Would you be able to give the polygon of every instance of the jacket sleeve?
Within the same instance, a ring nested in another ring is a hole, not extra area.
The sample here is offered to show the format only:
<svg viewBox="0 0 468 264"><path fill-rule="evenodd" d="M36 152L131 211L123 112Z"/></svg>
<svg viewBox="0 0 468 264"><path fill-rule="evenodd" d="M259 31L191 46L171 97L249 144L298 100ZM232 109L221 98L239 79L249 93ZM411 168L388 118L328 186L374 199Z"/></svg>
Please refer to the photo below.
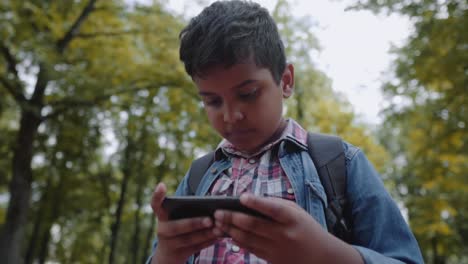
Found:
<svg viewBox="0 0 468 264"><path fill-rule="evenodd" d="M178 186L174 195L180 196L184 195L188 195L189 192L188 187L188 172ZM157 247L158 241L157 237L153 240L151 254L148 258L146 262L146 264L150 264L152 260L152 258L155 252Z"/></svg>
<svg viewBox="0 0 468 264"><path fill-rule="evenodd" d="M348 176L347 179L347 192L351 214L353 245L362 256L366 264L420 263L424 263L418 244L408 225L404 219L398 207L384 186L380 176L366 157L359 149L349 144L345 144L346 162Z"/></svg>

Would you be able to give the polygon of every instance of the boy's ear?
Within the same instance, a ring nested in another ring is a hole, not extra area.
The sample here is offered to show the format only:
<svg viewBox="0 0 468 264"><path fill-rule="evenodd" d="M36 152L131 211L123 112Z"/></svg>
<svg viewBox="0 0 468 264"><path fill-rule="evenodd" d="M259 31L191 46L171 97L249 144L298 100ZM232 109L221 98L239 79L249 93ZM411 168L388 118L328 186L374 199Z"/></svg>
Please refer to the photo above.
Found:
<svg viewBox="0 0 468 264"><path fill-rule="evenodd" d="M280 84L283 94L283 98L288 98L292 95L294 88L294 66L291 64L287 64L282 76Z"/></svg>

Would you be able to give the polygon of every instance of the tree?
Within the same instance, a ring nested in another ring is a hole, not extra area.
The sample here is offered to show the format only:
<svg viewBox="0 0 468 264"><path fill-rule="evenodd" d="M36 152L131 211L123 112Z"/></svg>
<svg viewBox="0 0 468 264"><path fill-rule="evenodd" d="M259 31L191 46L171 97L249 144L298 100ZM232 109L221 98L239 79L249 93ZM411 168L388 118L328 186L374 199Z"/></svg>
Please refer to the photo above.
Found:
<svg viewBox="0 0 468 264"><path fill-rule="evenodd" d="M348 141L361 147L369 154L369 158L380 172L384 172L388 159L388 154L384 148L376 142L376 138L368 126L359 122L350 104L333 90L332 83L328 76L316 67L311 55L320 51L320 46L316 38L311 31L313 24L310 17L296 18L292 16L291 8L288 2L284 0L279 0L272 14L277 22L286 47L288 60L295 65L295 96L288 101L287 108L288 114L298 120L307 130L338 135Z"/></svg>
<svg viewBox="0 0 468 264"><path fill-rule="evenodd" d="M7 28L2 33L4 41L1 46L3 58L2 76L0 80L3 86L14 99L21 109L20 124L16 139L12 161L12 176L9 187L10 199L6 220L0 236L0 255L9 263L18 263L20 259L20 248L26 222L31 192L32 175L31 162L33 154L33 144L39 126L45 117L41 114L44 107L44 97L50 78L50 69L45 61L41 60L41 56L27 58L35 41L24 41L25 33L31 33L48 26L41 23L26 25L32 22L28 19L20 20L20 17L34 16L38 9L34 8L34 4L22 6L18 3L8 2L3 4L2 10L8 9L18 11L12 19L12 22L3 23L2 28ZM52 43L48 42L48 48L53 48L57 55L62 54L78 32L82 23L86 20L90 12L94 9L95 1L90 1L83 7L81 12L63 35ZM21 59L26 60L33 60L38 68L34 89L31 95L26 94L26 88L19 75L18 68ZM25 46L24 54L15 54L12 46L18 42ZM12 34L15 26L29 28L22 34Z"/></svg>
<svg viewBox="0 0 468 264"><path fill-rule="evenodd" d="M8 263L21 263L22 246L28 245L29 261L37 259L42 262L49 258L66 262L83 260L102 262L110 248L103 238L107 236L112 217L114 201L118 200L111 191L119 183L121 172L103 153L103 130L108 129L107 123L129 109L132 115L137 115L138 107L132 100L144 96L153 108L154 119L146 117L145 122L155 121L154 144L159 145L162 138L173 144L184 144L198 133L206 133L196 123L197 113L201 113L189 79L185 74L177 55L178 32L181 26L179 18L172 16L157 2L148 7L127 7L123 1L32 1L3 1L0 5L0 35L2 39L0 62L0 126L2 132L0 152L11 158L11 171L1 169L2 183L9 182L9 199L7 212L0 236L0 257ZM148 154L147 162L156 165L172 155L176 157L167 170L175 172L187 163L180 156L211 141L200 141L183 150ZM168 123L163 123L167 112L174 112ZM174 174L162 170L160 174L176 178ZM185 112L185 117L175 122L174 117ZM151 185L142 192L149 197ZM92 259L82 253L87 251L94 254ZM88 231L93 229L93 236L82 236ZM193 133L186 133L187 126L194 128ZM34 223L27 221L29 215L35 217ZM155 184L148 176L147 183ZM27 234L29 243L24 243ZM38 248L41 239L43 247ZM188 123L190 117L196 118Z"/></svg>
<svg viewBox="0 0 468 264"><path fill-rule="evenodd" d="M8 208L4 202L0 204L2 250L0 256L7 263L50 261L64 263L137 262L148 254L156 226L155 219L148 205L155 183L164 180L172 192L185 173L194 157L214 148L219 138L209 126L194 87L178 58L178 34L185 20L168 12L159 0L147 6L128 5L123 1L29 1L4 1L0 3L0 132L0 191L9 193ZM329 81L311 67L306 72L315 72L301 86L329 92ZM309 127L328 129L328 122L318 123L328 117L312 115L309 107L318 107L304 102L297 109L304 109L304 121L313 120ZM353 115L342 115L340 110L336 118L354 127ZM328 107L337 106L333 100L323 104ZM296 107L293 101L289 109L293 115Z"/></svg>
<svg viewBox="0 0 468 264"><path fill-rule="evenodd" d="M410 222L422 248L425 259L431 263L467 263L468 252L464 246L467 242L468 232L467 218L468 212L467 201L468 179L466 173L468 166L468 154L467 105L468 35L466 31L468 24L468 10L466 2L453 0L443 1L358 1L354 8L371 10L375 12L399 13L410 17L414 25L413 32L403 47L393 49L396 57L392 70L393 74L383 86L383 90L391 105L384 111L385 121L382 134L398 165L393 170L393 177L397 182L397 187L405 201L409 212Z"/></svg>

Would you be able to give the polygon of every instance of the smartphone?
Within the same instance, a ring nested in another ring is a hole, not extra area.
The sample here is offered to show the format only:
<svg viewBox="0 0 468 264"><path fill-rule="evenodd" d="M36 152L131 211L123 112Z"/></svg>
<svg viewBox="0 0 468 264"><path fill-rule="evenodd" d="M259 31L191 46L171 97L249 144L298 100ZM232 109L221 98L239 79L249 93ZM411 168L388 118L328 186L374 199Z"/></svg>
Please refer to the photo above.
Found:
<svg viewBox="0 0 468 264"><path fill-rule="evenodd" d="M213 217L214 213L217 209L222 209L241 212L266 219L270 219L269 217L257 211L242 205L238 197L214 196L167 196L163 201L162 207L169 213L169 219L173 220L194 217L199 217L206 216Z"/></svg>

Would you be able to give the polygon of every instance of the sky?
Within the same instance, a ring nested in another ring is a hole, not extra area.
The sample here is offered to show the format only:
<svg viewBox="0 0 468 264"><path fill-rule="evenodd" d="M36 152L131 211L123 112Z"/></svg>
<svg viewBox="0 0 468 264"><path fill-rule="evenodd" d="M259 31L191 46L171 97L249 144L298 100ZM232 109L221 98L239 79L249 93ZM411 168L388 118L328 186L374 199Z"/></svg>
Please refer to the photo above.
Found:
<svg viewBox="0 0 468 264"><path fill-rule="evenodd" d="M392 45L399 47L403 45L411 30L411 25L407 18L396 15L389 16L383 15L375 15L367 11L345 11L351 0L290 0L293 16L310 16L317 25L310 29L318 39L322 48L320 55L314 55L316 64L326 75L332 79L334 89L342 93L351 103L360 120L370 124L379 124L382 120L379 114L385 104L380 88L386 78L393 57L389 52ZM202 8L193 1L187 0L168 0L167 4L173 11L186 14L190 17L199 13ZM278 0L254 0L271 11ZM147 2L147 0L132 0L136 2ZM205 3L211 3L213 0L206 0Z"/></svg>

